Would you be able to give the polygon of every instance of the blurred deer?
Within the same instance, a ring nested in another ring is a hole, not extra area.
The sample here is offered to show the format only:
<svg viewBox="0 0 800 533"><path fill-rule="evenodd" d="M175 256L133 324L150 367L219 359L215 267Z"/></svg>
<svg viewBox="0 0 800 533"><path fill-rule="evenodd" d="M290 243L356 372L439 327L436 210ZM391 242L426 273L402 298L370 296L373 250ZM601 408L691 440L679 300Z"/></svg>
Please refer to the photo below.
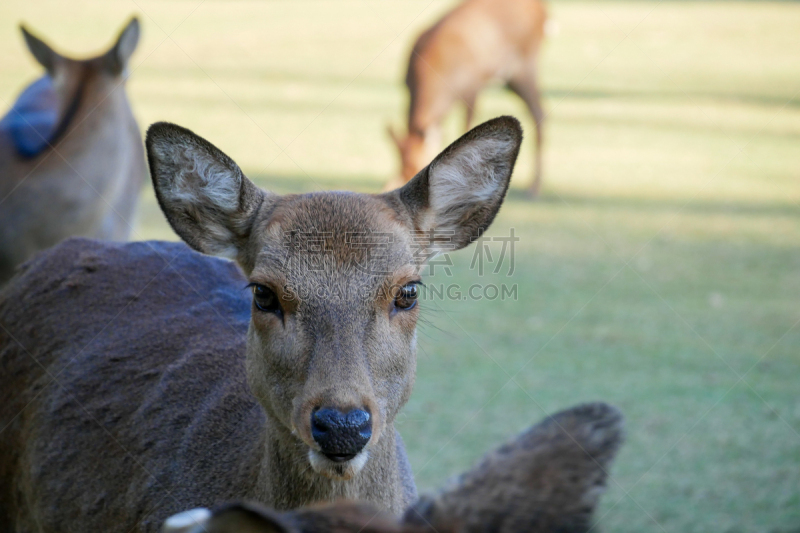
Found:
<svg viewBox="0 0 800 533"><path fill-rule="evenodd" d="M544 35L546 12L541 0L466 0L420 36L413 47L409 61L406 82L410 96L406 137L401 137L390 127L389 132L399 152L401 164L400 176L387 183L386 190L392 189L408 181L429 163L441 146L441 123L455 102L462 101L466 107L466 129L471 128L476 100L480 91L493 80L501 80L525 102L534 120L536 129L534 175L528 192L534 197L540 189L542 168L541 157L543 113L538 80L538 55Z"/></svg>
<svg viewBox="0 0 800 533"><path fill-rule="evenodd" d="M590 530L593 512L605 487L609 467L623 440L623 417L615 408L602 403L577 406L550 417L489 454L475 467L455 480L452 485L435 495L423 497L410 507L399 520L364 503L348 502L281 513L253 504L242 503L223 506L213 512L200 508L175 515L165 522L163 533L462 533L472 532L515 533L580 533Z"/></svg>
<svg viewBox="0 0 800 533"><path fill-rule="evenodd" d="M10 278L15 268L36 252L49 247L70 236L85 236L114 240L127 240L141 187L146 176L145 158L140 131L131 111L124 86L128 61L139 40L139 23L134 17L121 33L111 49L99 56L83 61L62 56L22 26L22 32L30 52L46 70L45 74L25 89L6 116L0 122L0 285Z"/></svg>

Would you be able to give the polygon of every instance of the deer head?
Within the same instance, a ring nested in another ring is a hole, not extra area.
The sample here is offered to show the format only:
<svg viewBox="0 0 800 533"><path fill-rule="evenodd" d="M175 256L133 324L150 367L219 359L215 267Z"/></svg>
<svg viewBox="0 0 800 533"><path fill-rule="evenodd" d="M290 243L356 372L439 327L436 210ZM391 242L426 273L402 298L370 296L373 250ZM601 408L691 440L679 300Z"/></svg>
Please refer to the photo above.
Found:
<svg viewBox="0 0 800 533"><path fill-rule="evenodd" d="M55 87L69 93L76 88L82 78L90 72L106 79L115 79L124 74L131 56L135 50L140 36L140 27L138 19L133 17L121 32L109 50L97 56L84 60L78 60L67 57L58 53L42 40L30 32L23 24L19 27L31 53L38 63L45 69L52 80Z"/></svg>
<svg viewBox="0 0 800 533"><path fill-rule="evenodd" d="M276 430L301 443L313 470L332 479L346 480L359 473L410 394L415 376L417 298L421 264L434 253L465 247L489 226L503 201L521 141L521 129L515 118L501 117L479 126L456 141L402 189L381 195L329 192L282 196L257 188L228 156L189 130L167 123L155 123L148 131L146 145L157 198L173 229L191 246L201 252L235 259L249 279L253 300L246 359L249 385Z"/></svg>

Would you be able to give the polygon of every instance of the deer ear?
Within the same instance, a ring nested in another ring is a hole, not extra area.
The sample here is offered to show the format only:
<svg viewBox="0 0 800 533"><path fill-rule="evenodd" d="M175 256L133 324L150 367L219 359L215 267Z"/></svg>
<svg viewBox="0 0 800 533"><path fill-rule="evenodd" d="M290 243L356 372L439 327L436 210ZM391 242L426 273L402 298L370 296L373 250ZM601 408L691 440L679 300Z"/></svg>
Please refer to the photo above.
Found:
<svg viewBox="0 0 800 533"><path fill-rule="evenodd" d="M246 259L246 246L255 217L264 201L274 196L260 189L247 179L234 161L210 143L186 129L170 123L161 122L151 125L146 136L146 146L151 176L160 206L175 232L190 246L203 253L236 259L248 273L252 267Z"/></svg>
<svg viewBox="0 0 800 533"><path fill-rule="evenodd" d="M426 244L429 252L454 250L462 248L481 235L489 226L497 213L506 193L522 140L522 131L519 123L515 118L506 116L494 119L476 127L449 146L402 188L389 194L395 194L411 217L413 229L431 237Z"/></svg>
<svg viewBox="0 0 800 533"><path fill-rule="evenodd" d="M24 25L20 25L20 29L22 33L28 48L38 63L44 67L48 73L52 74L56 63L60 56L48 45L43 41L28 31Z"/></svg>
<svg viewBox="0 0 800 533"><path fill-rule="evenodd" d="M137 17L133 17L120 34L115 44L106 54L105 58L107 69L116 75L121 74L125 69L131 56L136 49L140 36L140 24Z"/></svg>
<svg viewBox="0 0 800 533"><path fill-rule="evenodd" d="M406 512L403 521L411 525L431 524L435 529L456 523L462 531L491 530L501 532L524 531L536 532L559 531L586 531L590 528L592 514L604 490L610 464L623 440L623 417L617 409L601 402L578 406L549 417L515 439L491 452L475 468L461 476L452 487L435 496L422 498Z"/></svg>

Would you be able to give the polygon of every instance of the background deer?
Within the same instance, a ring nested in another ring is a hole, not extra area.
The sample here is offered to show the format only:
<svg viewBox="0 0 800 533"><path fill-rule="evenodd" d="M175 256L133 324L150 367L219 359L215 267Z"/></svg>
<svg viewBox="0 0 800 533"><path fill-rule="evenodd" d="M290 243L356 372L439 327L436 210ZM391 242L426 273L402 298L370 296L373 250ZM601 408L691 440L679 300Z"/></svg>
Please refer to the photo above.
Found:
<svg viewBox="0 0 800 533"><path fill-rule="evenodd" d="M159 203L175 231L195 250L235 259L245 276L232 263L190 252L184 245L158 242L119 244L73 239L34 257L0 294L0 423L0 531L155 531L168 516L182 510L237 499L251 499L281 510L342 498L364 500L392 513L399 513L416 499L416 491L401 439L394 429L395 417L410 395L414 381L420 257L466 246L489 226L503 201L522 139L518 121L504 116L479 126L451 145L404 188L381 195L329 192L282 196L258 189L224 153L186 129L160 122L149 129L146 143L152 177Z"/></svg>
<svg viewBox="0 0 800 533"><path fill-rule="evenodd" d="M593 512L604 489L610 465L623 441L623 417L615 408L602 403L577 406L549 417L508 443L487 455L479 464L437 495L423 497L410 508L399 521L366 504L344 502L325 507L315 507L284 513L278 513L254 504L233 504L218 508L214 513L202 508L175 515L165 522L163 533L350 533L479 532L576 533L589 531Z"/></svg>
<svg viewBox="0 0 800 533"><path fill-rule="evenodd" d="M105 239L126 240L130 232L132 219L146 172L141 134L130 108L124 88L126 65L139 40L139 22L134 18L121 33L115 44L105 54L86 60L76 60L60 55L23 27L22 32L33 56L46 70L46 74L28 87L0 123L0 286L11 276L15 267L38 251L51 246L70 236L87 236Z"/></svg>
<svg viewBox="0 0 800 533"><path fill-rule="evenodd" d="M411 52L406 78L410 98L406 136L402 138L389 127L389 132L399 151L401 166L400 176L387 184L387 190L407 182L431 160L441 147L441 124L454 103L460 101L465 104L467 130L471 127L477 95L492 80L501 80L525 102L534 120L536 129L534 175L528 192L534 197L540 189L542 168L541 157L543 113L538 80L538 55L544 35L546 11L540 0L467 0L446 15L418 38Z"/></svg>

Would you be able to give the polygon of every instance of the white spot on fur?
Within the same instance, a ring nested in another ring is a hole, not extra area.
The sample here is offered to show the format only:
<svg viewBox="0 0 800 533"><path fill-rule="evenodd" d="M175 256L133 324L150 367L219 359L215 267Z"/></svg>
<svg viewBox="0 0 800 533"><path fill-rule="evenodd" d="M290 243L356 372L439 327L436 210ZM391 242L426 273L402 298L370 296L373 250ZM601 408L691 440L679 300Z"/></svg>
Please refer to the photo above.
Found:
<svg viewBox="0 0 800 533"><path fill-rule="evenodd" d="M205 508L196 508L191 510L185 511L174 515L168 518L164 523L162 533L188 533L191 531L205 531L204 526L211 517L211 512Z"/></svg>
<svg viewBox="0 0 800 533"><path fill-rule="evenodd" d="M344 463L337 463L328 459L321 453L315 450L309 449L308 457L312 467L315 471L331 479L338 480L348 480L359 473L366 464L370 454L367 450L363 450L357 454L354 458ZM348 494L342 494L341 497L348 497Z"/></svg>

